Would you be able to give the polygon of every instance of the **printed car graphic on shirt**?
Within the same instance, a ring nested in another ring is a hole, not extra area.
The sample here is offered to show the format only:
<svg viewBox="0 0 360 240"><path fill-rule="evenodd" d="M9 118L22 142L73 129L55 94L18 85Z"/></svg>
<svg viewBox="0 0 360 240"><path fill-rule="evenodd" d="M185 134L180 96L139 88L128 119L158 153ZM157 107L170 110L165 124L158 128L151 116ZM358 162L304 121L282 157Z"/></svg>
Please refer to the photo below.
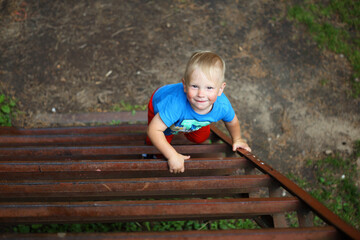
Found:
<svg viewBox="0 0 360 240"><path fill-rule="evenodd" d="M179 132L192 132L198 130L202 127L209 125L210 123L209 121L201 122L194 120L183 120L180 125L181 126L176 126L173 124L170 128L172 132L172 134L176 134Z"/></svg>

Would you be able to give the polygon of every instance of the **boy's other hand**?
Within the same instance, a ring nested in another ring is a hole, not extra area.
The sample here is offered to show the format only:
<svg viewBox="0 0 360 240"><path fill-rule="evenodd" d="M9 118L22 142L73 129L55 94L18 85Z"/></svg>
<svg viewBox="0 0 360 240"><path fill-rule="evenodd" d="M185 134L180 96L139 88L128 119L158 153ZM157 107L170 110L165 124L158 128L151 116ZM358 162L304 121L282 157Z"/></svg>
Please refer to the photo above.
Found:
<svg viewBox="0 0 360 240"><path fill-rule="evenodd" d="M173 157L169 158L168 161L169 168L171 173L183 173L185 169L184 165L184 161L190 158L190 156L187 156L177 153L178 154Z"/></svg>
<svg viewBox="0 0 360 240"><path fill-rule="evenodd" d="M241 148L247 150L249 152L251 152L251 149L246 142L240 141L235 141L233 144L233 151L236 151L237 148Z"/></svg>

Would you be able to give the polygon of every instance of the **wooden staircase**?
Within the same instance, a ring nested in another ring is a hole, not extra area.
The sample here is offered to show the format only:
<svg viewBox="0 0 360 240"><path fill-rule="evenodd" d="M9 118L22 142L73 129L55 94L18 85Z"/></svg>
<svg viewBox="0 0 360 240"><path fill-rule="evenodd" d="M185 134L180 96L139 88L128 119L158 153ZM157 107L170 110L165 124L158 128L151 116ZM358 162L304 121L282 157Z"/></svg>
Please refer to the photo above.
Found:
<svg viewBox="0 0 360 240"><path fill-rule="evenodd" d="M295 184L254 155L244 150L233 153L231 149L231 140L213 125L210 139L207 143L199 145L191 144L181 136L175 136L173 146L181 153L192 155L185 163L185 174L171 174L165 159L144 159L144 154L159 154L158 150L152 146L144 146L146 124L123 124L115 126L42 128L34 129L0 128L0 225L46 223L77 223L134 221L235 219L240 218L252 219L259 225L258 229L202 231L98 233L18 234L0 233L0 239L205 239L360 239L360 233L337 216ZM289 227L285 217L287 212L296 212L299 227ZM319 216L327 225L322 227L313 227L313 215Z"/></svg>

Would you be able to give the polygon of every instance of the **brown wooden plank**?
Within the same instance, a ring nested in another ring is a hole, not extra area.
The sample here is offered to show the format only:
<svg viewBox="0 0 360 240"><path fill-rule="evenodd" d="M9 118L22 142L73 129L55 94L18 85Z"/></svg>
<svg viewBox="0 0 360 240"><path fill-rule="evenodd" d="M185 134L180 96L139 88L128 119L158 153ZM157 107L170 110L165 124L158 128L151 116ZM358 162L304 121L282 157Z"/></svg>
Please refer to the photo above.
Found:
<svg viewBox="0 0 360 240"><path fill-rule="evenodd" d="M85 222L131 221L156 220L198 219L237 218L261 215L267 215L287 211L295 211L301 207L301 202L295 198L274 198L240 199L202 199L180 200L129 201L111 201L105 202L101 201L89 202L63 202L45 203L41 202L25 203L14 202L6 203L0 203L0 223L36 223Z"/></svg>
<svg viewBox="0 0 360 240"><path fill-rule="evenodd" d="M70 159L82 159L90 157L96 158L98 156L106 157L106 156L129 155L133 154L136 155L144 153L149 154L159 154L158 149L153 146L102 146L84 147L78 146L80 147L22 147L18 148L14 147L10 147L0 148L0 160L32 159L37 158L42 159L51 157L53 159L63 158ZM207 145L203 144L197 145L177 145L173 147L180 153L186 154L199 153L212 153L225 152L229 150L229 147L223 144L215 144Z"/></svg>
<svg viewBox="0 0 360 240"><path fill-rule="evenodd" d="M72 127L50 128L28 128L4 127L0 127L0 137L3 135L54 135L75 134L103 134L107 133L112 134L110 133L133 132L145 132L147 128L147 125L141 124L121 124L114 126L107 126L85 127Z"/></svg>
<svg viewBox="0 0 360 240"><path fill-rule="evenodd" d="M146 133L122 133L114 134L108 133L106 134L91 134L83 135L85 134L65 135L32 135L22 136L6 135L0 137L0 147L32 146L39 146L58 145L71 146L78 145L76 146L89 145L120 145L129 144L130 141L134 146L134 142L136 142L140 145L144 145L146 137Z"/></svg>
<svg viewBox="0 0 360 240"><path fill-rule="evenodd" d="M66 198L66 200L79 199L77 198L90 200L97 199L112 199L118 197L128 197L169 196L189 196L218 194L231 196L233 194L244 193L258 189L258 188L268 186L272 179L265 175L255 175L253 176L218 176L196 177L150 178L124 179L75 180L58 180L36 181L22 180L12 181L6 180L0 181L0 201L8 201L12 200L17 201L36 199L58 199Z"/></svg>
<svg viewBox="0 0 360 240"><path fill-rule="evenodd" d="M140 171L168 170L167 161L163 159L134 159L122 160L110 159L108 160L102 160L98 161L94 160L80 160L58 161L53 160L35 161L0 161L0 175L6 173L29 172L40 172L44 173L49 172L94 172L92 171L100 172L123 171L131 171L135 172ZM219 157L217 158L191 158L185 161L185 167L188 169L222 169L231 168L235 169L248 167L249 163L244 157L232 158L225 158Z"/></svg>
<svg viewBox="0 0 360 240"><path fill-rule="evenodd" d="M93 146L97 145L101 146L110 145L144 145L146 137L146 132L121 132L117 133L79 134L68 134L56 135L52 134L46 135L47 134L33 135L4 135L0 136L0 147L10 147L33 146ZM172 142L173 146L174 145L194 144L187 140L183 134L175 136Z"/></svg>
<svg viewBox="0 0 360 240"><path fill-rule="evenodd" d="M345 239L346 236L342 236L334 227L327 226L325 227L299 228L271 229L263 229L237 230L187 231L161 232L136 232L128 233L130 232L114 233L84 233L80 234L68 233L46 234L1 234L0 238L12 240L13 239L22 240L20 239L26 240L30 239L39 240L43 239L56 240L62 239L67 240L112 240L119 239L144 240L163 239L186 240L233 240L237 239L246 240L302 240L306 239L319 240L330 240Z"/></svg>
<svg viewBox="0 0 360 240"><path fill-rule="evenodd" d="M177 174L176 175L169 173L167 161L163 159L107 160L79 160L57 161L53 160L31 161L0 161L0 179L14 180L21 179L82 179L91 178L117 178L120 176L123 178L128 178L154 176L185 176L217 175L221 175L233 173L237 169L245 167L249 165L249 161L243 158L191 158L185 161L185 173Z"/></svg>

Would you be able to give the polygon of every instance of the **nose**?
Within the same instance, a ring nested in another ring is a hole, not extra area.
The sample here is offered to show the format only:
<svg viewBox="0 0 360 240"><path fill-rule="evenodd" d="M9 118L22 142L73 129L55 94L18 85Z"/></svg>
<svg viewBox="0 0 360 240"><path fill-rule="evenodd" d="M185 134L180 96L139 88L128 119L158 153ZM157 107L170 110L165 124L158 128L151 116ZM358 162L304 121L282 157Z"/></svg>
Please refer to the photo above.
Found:
<svg viewBox="0 0 360 240"><path fill-rule="evenodd" d="M198 90L197 96L198 94L198 97L204 97L204 92L200 87Z"/></svg>

